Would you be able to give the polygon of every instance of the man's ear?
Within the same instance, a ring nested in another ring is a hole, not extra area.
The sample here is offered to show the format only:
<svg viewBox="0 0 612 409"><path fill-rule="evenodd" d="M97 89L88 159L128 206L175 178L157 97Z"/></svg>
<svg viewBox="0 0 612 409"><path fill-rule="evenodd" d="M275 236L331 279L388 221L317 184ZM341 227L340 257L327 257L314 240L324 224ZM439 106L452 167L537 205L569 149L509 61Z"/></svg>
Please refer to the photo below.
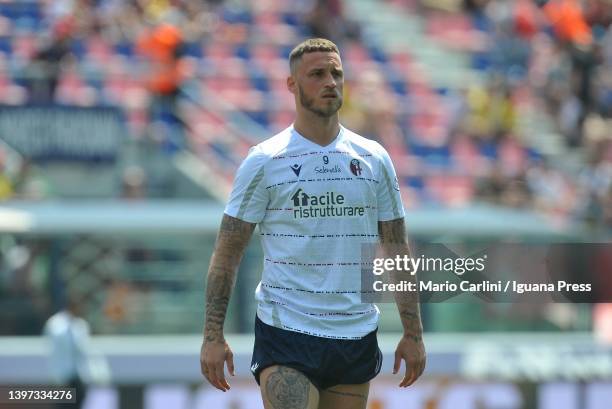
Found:
<svg viewBox="0 0 612 409"><path fill-rule="evenodd" d="M292 94L296 95L296 83L294 78L291 74L290 76L288 76L286 81L287 87L287 88Z"/></svg>

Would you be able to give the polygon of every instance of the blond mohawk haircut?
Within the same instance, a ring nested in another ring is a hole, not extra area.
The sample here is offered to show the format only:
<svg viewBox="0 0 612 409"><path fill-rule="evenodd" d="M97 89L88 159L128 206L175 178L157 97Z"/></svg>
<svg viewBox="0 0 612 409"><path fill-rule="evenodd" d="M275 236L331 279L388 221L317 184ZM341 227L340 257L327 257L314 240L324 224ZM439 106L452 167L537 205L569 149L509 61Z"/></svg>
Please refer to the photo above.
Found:
<svg viewBox="0 0 612 409"><path fill-rule="evenodd" d="M297 45L291 52L289 56L290 73L294 74L298 63L304 54L316 52L334 52L340 55L339 50L335 43L329 40L321 38L311 38L313 39L308 39Z"/></svg>

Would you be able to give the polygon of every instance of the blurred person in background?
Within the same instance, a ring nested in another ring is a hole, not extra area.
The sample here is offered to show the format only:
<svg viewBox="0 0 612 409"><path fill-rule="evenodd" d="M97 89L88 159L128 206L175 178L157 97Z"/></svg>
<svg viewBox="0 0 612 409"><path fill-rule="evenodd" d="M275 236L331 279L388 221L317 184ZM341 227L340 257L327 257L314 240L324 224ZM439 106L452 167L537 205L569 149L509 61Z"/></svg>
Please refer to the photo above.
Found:
<svg viewBox="0 0 612 409"><path fill-rule="evenodd" d="M529 168L526 174L526 183L533 195L534 199L533 207L552 214L564 214L574 207L574 195L565 175L557 169L552 166L548 161L543 160Z"/></svg>
<svg viewBox="0 0 612 409"><path fill-rule="evenodd" d="M49 366L52 378L55 383L64 387L76 389L75 404L59 404L58 408L81 408L87 394L87 385L92 383L101 384L107 384L110 380L110 372L105 358L92 352L90 342L90 326L83 317L85 298L70 292L65 307L50 317L44 325L43 333L47 339L50 347Z"/></svg>
<svg viewBox="0 0 612 409"><path fill-rule="evenodd" d="M26 70L26 80L28 91L28 102L32 104L52 104L55 100L55 94L59 81L63 64L66 62L69 55L74 27L74 22L72 17L68 16L56 22L48 42L42 46L35 54Z"/></svg>
<svg viewBox="0 0 612 409"><path fill-rule="evenodd" d="M314 0L312 8L306 16L306 24L314 37L328 38L338 42L344 39L358 39L360 35L359 25L347 18L345 14L342 0Z"/></svg>
<svg viewBox="0 0 612 409"><path fill-rule="evenodd" d="M162 23L143 33L137 41L137 48L140 53L147 58L149 64L148 69L149 74L146 82L151 95L151 103L149 111L149 121L158 124L164 124L168 132L168 141L170 150L184 147L183 122L179 114L178 103L180 88L186 77L186 67L181 59L183 36L181 31L178 27L168 23Z"/></svg>
<svg viewBox="0 0 612 409"><path fill-rule="evenodd" d="M19 238L5 234L0 244L2 255L0 259L0 300L4 308L0 308L0 335L38 335L48 314L48 307L49 301L46 292L44 277L46 273L44 266L36 262L45 250L45 245L39 240L30 240Z"/></svg>
<svg viewBox="0 0 612 409"><path fill-rule="evenodd" d="M505 173L502 167L497 163L493 168L490 174L478 182L477 189L477 195L481 200L503 206L514 208L526 208L532 204L532 194L525 180L525 175L521 174L514 175Z"/></svg>
<svg viewBox="0 0 612 409"><path fill-rule="evenodd" d="M53 187L48 183L40 169L36 167L32 159L30 158L24 157L19 164L19 167L15 176L13 185L15 198L26 200L41 200L47 198L53 194Z"/></svg>
<svg viewBox="0 0 612 409"><path fill-rule="evenodd" d="M490 0L463 0L463 6L465 10L471 13L480 13L484 11L486 7L490 2Z"/></svg>
<svg viewBox="0 0 612 409"><path fill-rule="evenodd" d="M11 198L14 194L13 183L10 178L7 171L6 158L6 154L0 147L0 201L6 200Z"/></svg>
<svg viewBox="0 0 612 409"><path fill-rule="evenodd" d="M511 98L511 90L502 77L497 76L490 79L485 87L475 86L469 87L467 100L470 111L467 117L467 129L470 134L480 140L494 140L498 142L515 130L517 114Z"/></svg>
<svg viewBox="0 0 612 409"><path fill-rule="evenodd" d="M146 173L140 166L133 165L126 168L123 173L122 184L121 197L130 200L141 200L147 198L146 179Z"/></svg>
<svg viewBox="0 0 612 409"><path fill-rule="evenodd" d="M579 177L579 194L581 197L580 203L583 203L583 208L579 210L592 227L597 227L610 226L609 211L610 192L612 192L612 141L603 139L593 144L589 153L589 157L588 162L582 170Z"/></svg>
<svg viewBox="0 0 612 409"><path fill-rule="evenodd" d="M589 112L594 108L595 102L593 84L595 78L596 68L600 61L597 41L586 18L584 8L579 0L550 0L543 7L544 13L557 39L571 60L571 95L564 96L563 100L572 101L570 105L564 104L569 112L563 112L563 114L573 115L575 126L570 128L570 132L566 131L570 146L578 146L582 144L582 126ZM561 120L567 116L562 115Z"/></svg>
<svg viewBox="0 0 612 409"><path fill-rule="evenodd" d="M388 153L380 144L356 134L340 125L338 112L343 102L344 73L337 45L326 39L309 39L296 46L289 56L290 75L286 80L287 89L293 94L297 113L294 123L279 134L253 147L237 172L232 192L225 210L208 272L204 337L200 357L201 371L211 385L224 392L231 388L223 373L226 364L230 374L234 375L233 354L224 337L224 323L237 269L256 224L262 234L265 263L261 281L256 291L258 303L251 371L260 387L265 409L323 409L366 409L370 382L380 372L382 357L377 338L379 311L360 291L361 249L363 243L380 244L387 258L399 252L409 254L405 235L404 208L395 171ZM424 371L425 358L419 302L415 293L407 292L395 298L404 332L395 351L394 373L399 372L403 360L407 368L399 387L411 386ZM369 207L354 215L351 210L356 204Z"/></svg>

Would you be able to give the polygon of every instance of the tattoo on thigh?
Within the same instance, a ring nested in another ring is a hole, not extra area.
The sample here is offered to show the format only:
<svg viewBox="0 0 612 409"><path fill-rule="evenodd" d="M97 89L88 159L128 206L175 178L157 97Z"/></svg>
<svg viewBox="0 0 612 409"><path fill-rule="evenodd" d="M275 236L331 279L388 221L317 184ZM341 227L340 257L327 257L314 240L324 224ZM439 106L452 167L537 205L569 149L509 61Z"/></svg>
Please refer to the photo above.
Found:
<svg viewBox="0 0 612 409"><path fill-rule="evenodd" d="M270 374L266 382L265 388L267 397L270 402L275 409L303 409L307 407L309 396L309 382L307 378L297 370L290 368L279 366Z"/></svg>

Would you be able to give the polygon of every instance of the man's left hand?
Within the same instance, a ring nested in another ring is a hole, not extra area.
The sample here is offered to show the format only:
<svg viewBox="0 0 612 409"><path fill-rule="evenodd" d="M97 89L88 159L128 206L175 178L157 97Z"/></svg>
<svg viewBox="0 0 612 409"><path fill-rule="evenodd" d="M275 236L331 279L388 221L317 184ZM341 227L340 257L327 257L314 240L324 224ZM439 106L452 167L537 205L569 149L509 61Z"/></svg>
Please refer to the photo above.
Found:
<svg viewBox="0 0 612 409"><path fill-rule="evenodd" d="M404 335L398 344L395 353L395 359L393 371L394 374L398 372L401 366L401 360L403 359L406 364L406 372L402 382L398 385L401 387L406 387L411 385L418 379L425 369L426 361L426 354L424 345L421 336Z"/></svg>

